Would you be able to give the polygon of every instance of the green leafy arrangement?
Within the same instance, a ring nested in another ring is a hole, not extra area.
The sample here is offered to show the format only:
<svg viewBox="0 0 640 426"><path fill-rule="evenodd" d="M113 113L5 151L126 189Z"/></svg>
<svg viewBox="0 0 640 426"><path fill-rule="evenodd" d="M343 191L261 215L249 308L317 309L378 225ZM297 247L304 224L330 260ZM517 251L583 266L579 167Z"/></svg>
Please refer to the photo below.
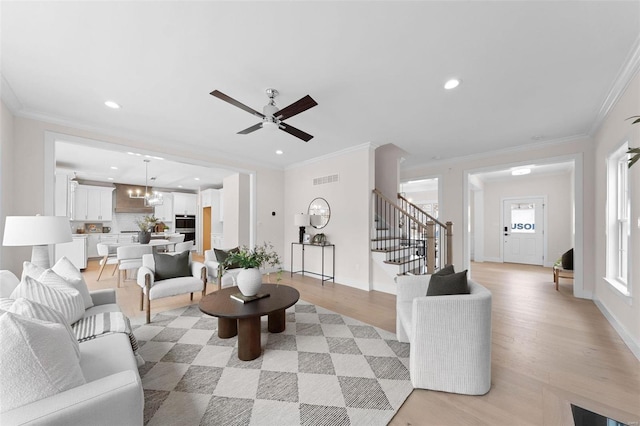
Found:
<svg viewBox="0 0 640 426"><path fill-rule="evenodd" d="M224 263L226 267L233 265L237 265L244 269L255 268L260 268L264 266L278 267L281 271L281 261L278 254L271 243L266 242L261 245L257 246L253 249L250 249L246 246L242 246L237 252L230 252Z"/></svg>
<svg viewBox="0 0 640 426"><path fill-rule="evenodd" d="M626 153L631 154L631 158L629 160L628 166L629 168L634 164L640 159L640 147L635 147L637 148L630 148ZM632 124L636 124L640 123L640 116L632 116L626 120L635 119L632 123Z"/></svg>
<svg viewBox="0 0 640 426"><path fill-rule="evenodd" d="M157 224L158 220L154 215L148 215L141 218L139 218L135 219L135 221L140 230L144 232L150 232L156 224Z"/></svg>

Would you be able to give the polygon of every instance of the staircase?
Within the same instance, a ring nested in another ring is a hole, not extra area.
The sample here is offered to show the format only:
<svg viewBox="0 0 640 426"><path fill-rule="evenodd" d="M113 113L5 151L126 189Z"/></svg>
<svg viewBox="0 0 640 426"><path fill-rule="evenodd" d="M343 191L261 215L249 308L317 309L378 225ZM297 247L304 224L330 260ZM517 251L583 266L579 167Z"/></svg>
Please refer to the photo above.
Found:
<svg viewBox="0 0 640 426"><path fill-rule="evenodd" d="M384 270L392 276L408 274L429 274L452 262L452 222L442 223L400 195L397 203L387 198L378 190L374 188L374 227L371 240L372 257Z"/></svg>

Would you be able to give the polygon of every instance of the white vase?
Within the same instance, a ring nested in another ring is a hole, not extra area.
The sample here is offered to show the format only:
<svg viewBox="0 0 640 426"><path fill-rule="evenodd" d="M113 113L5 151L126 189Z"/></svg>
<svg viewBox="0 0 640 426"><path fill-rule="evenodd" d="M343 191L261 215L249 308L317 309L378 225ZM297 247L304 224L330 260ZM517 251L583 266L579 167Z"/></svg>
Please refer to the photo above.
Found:
<svg viewBox="0 0 640 426"><path fill-rule="evenodd" d="M241 293L245 296L255 296L258 292L262 284L262 276L261 272L259 268L251 268L247 269L243 269L237 274L236 281Z"/></svg>

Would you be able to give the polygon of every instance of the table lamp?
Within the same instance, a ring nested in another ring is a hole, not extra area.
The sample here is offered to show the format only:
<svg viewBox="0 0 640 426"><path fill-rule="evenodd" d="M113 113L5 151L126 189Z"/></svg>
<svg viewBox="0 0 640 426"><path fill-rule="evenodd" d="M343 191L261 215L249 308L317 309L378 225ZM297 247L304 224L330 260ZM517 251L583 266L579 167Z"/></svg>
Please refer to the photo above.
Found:
<svg viewBox="0 0 640 426"><path fill-rule="evenodd" d="M6 216L3 241L3 246L32 246L32 253L31 262L46 269L50 267L48 247L49 244L63 243L72 241L69 218L65 216Z"/></svg>
<svg viewBox="0 0 640 426"><path fill-rule="evenodd" d="M299 243L303 243L304 235L306 226L308 226L310 222L309 221L309 215L307 214L301 213L295 215L294 218L295 225L299 227Z"/></svg>

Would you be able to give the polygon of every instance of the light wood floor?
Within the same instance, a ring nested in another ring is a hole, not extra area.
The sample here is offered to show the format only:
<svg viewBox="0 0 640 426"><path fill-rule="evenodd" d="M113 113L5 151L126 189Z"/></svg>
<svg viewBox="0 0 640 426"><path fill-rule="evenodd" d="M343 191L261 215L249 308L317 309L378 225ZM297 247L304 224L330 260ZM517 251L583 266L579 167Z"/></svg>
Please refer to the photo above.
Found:
<svg viewBox="0 0 640 426"><path fill-rule="evenodd" d="M414 390L392 421L392 425L571 425L569 401L628 423L640 422L640 364L592 302L573 298L571 281L561 280L560 291L555 291L551 269L533 266L489 263L473 263L472 277L490 289L493 295L492 338L492 389L485 396L466 396L418 389ZM292 279L285 271L281 283L297 288L304 300L390 331L395 332L395 296L378 292L366 292L338 284L326 283L323 288L317 279L295 275ZM129 317L142 316L139 310L140 290L134 281L125 281L117 291L118 303ZM92 260L84 274L90 289L116 288L116 278L110 275L110 265L97 283L97 262ZM188 295L152 301L152 313L190 304ZM209 284L207 292L214 291L216 287Z"/></svg>

